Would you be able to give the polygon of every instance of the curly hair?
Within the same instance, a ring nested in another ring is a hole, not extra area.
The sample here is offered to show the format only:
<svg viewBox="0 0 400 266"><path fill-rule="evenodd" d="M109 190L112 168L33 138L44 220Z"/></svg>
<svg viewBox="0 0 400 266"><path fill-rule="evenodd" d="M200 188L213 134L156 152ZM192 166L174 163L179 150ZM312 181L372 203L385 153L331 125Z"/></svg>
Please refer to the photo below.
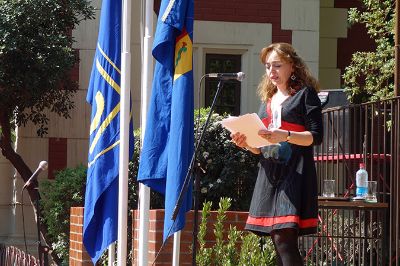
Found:
<svg viewBox="0 0 400 266"><path fill-rule="evenodd" d="M271 52L275 51L280 57L280 59L286 62L292 63L294 71L291 75L295 77L294 79L290 78L288 82L289 93L293 95L304 86L310 87L314 89L318 92L320 88L319 84L316 78L312 76L311 72L303 60L296 52L292 45L287 43L274 43L266 47L261 50L260 57L261 62L265 65L267 58ZM258 86L258 93L262 101L266 102L275 94L277 90L276 86L272 83L267 74L264 74L260 83Z"/></svg>

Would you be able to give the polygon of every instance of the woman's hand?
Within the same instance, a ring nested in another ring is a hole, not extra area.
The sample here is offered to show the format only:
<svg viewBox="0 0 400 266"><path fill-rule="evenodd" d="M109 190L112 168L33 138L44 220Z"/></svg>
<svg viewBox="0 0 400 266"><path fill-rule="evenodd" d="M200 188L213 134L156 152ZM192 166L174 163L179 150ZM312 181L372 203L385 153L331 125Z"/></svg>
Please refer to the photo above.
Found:
<svg viewBox="0 0 400 266"><path fill-rule="evenodd" d="M241 132L237 132L235 133L230 135L231 139L232 137L232 142L237 146L241 148L247 148L249 147L246 141L246 137L245 135L240 133Z"/></svg>
<svg viewBox="0 0 400 266"><path fill-rule="evenodd" d="M232 134L229 136L232 138L232 142L237 146L244 149L249 151L255 154L259 154L260 153L260 149L258 148L251 147L247 144L245 135L239 132Z"/></svg>
<svg viewBox="0 0 400 266"><path fill-rule="evenodd" d="M290 131L290 140L288 140L289 132L286 130L278 129L274 128L276 129L265 130L261 130L257 133L268 141L272 143L276 143L280 142L287 141L292 144L294 144L302 146L308 146L312 145L313 141L313 136L310 131L301 131L303 132Z"/></svg>
<svg viewBox="0 0 400 266"><path fill-rule="evenodd" d="M274 143L283 142L287 140L288 132L289 131L285 130L273 128L274 129L264 130L260 130L257 134L271 143Z"/></svg>

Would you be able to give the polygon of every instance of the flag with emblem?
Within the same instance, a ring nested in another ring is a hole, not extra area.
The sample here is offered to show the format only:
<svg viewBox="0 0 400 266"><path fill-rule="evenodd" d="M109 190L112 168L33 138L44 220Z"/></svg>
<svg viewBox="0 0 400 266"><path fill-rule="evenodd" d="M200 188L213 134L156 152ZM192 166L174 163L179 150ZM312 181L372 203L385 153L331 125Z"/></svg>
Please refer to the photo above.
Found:
<svg viewBox="0 0 400 266"><path fill-rule="evenodd" d="M139 167L138 180L155 190L165 195L164 240L184 227L186 212L191 209L191 187L184 198L177 217L174 222L171 217L187 172L193 152L194 141L193 130L193 81L192 58L193 22L193 0L162 0L158 20L152 53L156 61L152 91Z"/></svg>
<svg viewBox="0 0 400 266"><path fill-rule="evenodd" d="M102 5L98 39L87 95L87 100L92 106L88 160L88 166L85 199L83 238L84 246L95 264L104 251L109 245L117 240L118 220L118 186L119 164L120 122L120 112L121 38L121 18L122 0L103 0ZM131 118L129 130L129 155L132 159L133 151L133 126Z"/></svg>

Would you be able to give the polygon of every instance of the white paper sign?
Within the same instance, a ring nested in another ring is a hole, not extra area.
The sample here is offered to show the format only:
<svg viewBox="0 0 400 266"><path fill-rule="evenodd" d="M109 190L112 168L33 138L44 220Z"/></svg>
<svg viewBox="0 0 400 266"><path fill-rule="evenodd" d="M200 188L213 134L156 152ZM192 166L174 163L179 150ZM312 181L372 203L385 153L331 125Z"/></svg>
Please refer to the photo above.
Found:
<svg viewBox="0 0 400 266"><path fill-rule="evenodd" d="M245 135L247 144L251 147L257 147L257 148L273 144L258 135L258 130L267 130L267 129L259 117L256 113L252 113L236 117L229 117L224 119L220 122L224 128L228 129L231 133L235 133L239 132Z"/></svg>

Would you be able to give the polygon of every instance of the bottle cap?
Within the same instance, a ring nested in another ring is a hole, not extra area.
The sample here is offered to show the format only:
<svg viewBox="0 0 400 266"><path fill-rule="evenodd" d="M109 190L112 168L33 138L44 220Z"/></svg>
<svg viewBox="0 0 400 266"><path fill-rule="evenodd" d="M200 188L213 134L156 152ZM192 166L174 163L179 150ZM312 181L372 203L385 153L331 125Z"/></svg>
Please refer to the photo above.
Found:
<svg viewBox="0 0 400 266"><path fill-rule="evenodd" d="M360 163L359 166L359 167L364 169L365 168L365 164L364 163Z"/></svg>

